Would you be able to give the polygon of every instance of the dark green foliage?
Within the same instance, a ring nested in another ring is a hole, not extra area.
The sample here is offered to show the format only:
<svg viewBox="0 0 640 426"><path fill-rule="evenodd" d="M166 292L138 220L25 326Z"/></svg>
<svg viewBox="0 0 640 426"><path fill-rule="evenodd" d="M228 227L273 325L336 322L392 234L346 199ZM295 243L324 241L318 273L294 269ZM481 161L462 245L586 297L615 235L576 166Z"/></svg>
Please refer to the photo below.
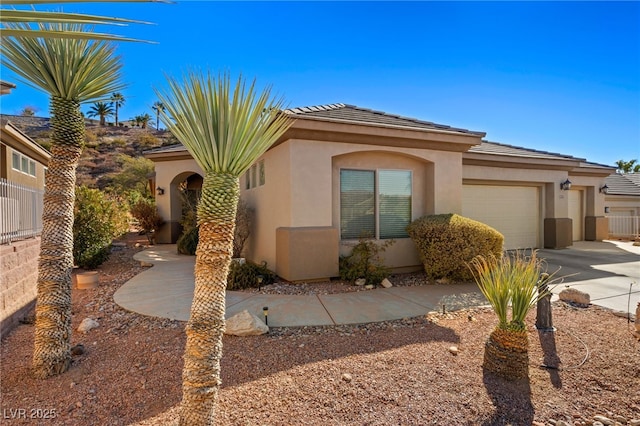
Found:
<svg viewBox="0 0 640 426"><path fill-rule="evenodd" d="M178 253L188 255L195 255L199 239L198 227L194 227L189 230L185 232L178 238L177 243L177 247Z"/></svg>
<svg viewBox="0 0 640 426"><path fill-rule="evenodd" d="M422 217L411 223L406 230L416 245L427 276L432 279L447 278L455 280L469 280L473 278L469 269L466 265L476 256L493 256L501 259L504 237L498 231L485 224L454 214L443 214Z"/></svg>
<svg viewBox="0 0 640 426"><path fill-rule="evenodd" d="M232 261L227 279L227 290L238 290L248 288L256 288L259 286L257 277L262 276L262 286L274 283L277 276L267 268L266 261L259 265L248 262L243 263Z"/></svg>
<svg viewBox="0 0 640 426"><path fill-rule="evenodd" d="M367 284L377 286L386 278L390 275L390 269L384 266L381 254L391 245L396 241L387 239L384 243L379 243L374 240L361 238L358 243L354 246L350 255L346 256L340 257L339 264L340 275L342 279L353 282L360 278L364 278Z"/></svg>
<svg viewBox="0 0 640 426"><path fill-rule="evenodd" d="M120 204L107 198L103 193L98 190L81 186L76 188L76 197L74 211L74 220L73 233L74 237L73 254L75 264L83 268L93 269L103 263L109 256L112 240L122 235L127 229L127 213Z"/></svg>

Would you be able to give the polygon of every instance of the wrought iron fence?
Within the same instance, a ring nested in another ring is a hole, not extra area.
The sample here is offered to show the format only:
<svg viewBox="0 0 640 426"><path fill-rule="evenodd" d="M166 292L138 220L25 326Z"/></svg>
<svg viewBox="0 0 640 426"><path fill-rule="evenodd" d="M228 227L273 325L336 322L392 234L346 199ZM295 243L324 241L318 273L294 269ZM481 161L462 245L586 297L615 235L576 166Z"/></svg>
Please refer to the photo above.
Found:
<svg viewBox="0 0 640 426"><path fill-rule="evenodd" d="M0 244L5 244L10 242L35 236L40 234L42 229L43 196L45 191L12 182L0 177Z"/></svg>
<svg viewBox="0 0 640 426"><path fill-rule="evenodd" d="M609 237L636 238L640 237L640 216L622 216L612 215L608 216L609 228Z"/></svg>

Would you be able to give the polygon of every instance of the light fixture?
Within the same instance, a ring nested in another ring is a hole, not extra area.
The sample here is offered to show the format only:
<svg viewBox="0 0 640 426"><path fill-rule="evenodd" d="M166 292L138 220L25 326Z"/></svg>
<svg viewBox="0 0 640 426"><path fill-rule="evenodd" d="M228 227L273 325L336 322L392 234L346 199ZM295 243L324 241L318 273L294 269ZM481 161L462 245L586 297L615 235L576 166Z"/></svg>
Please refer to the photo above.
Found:
<svg viewBox="0 0 640 426"><path fill-rule="evenodd" d="M570 190L572 183L568 178L566 181L560 183L560 189L563 190Z"/></svg>
<svg viewBox="0 0 640 426"><path fill-rule="evenodd" d="M264 306L266 307L263 307L263 312L265 320L265 325L268 325L268 307Z"/></svg>
<svg viewBox="0 0 640 426"><path fill-rule="evenodd" d="M599 188L599 192L605 194L609 193L608 192L609 188L606 184L604 185L603 186Z"/></svg>
<svg viewBox="0 0 640 426"><path fill-rule="evenodd" d="M162 187L157 187L157 189L156 190L158 195L163 195L165 191Z"/></svg>
<svg viewBox="0 0 640 426"><path fill-rule="evenodd" d="M610 212L610 208L607 206L605 206L604 210L605 214L609 214Z"/></svg>

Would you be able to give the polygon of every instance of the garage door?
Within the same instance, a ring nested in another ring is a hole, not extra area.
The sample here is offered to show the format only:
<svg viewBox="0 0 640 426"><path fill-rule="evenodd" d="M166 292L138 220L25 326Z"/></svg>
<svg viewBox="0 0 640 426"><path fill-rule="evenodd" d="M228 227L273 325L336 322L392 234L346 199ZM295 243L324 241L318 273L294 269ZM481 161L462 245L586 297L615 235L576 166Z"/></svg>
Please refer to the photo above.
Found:
<svg viewBox="0 0 640 426"><path fill-rule="evenodd" d="M568 204L569 216L572 220L572 237L573 241L583 241L583 225L584 221L583 204L583 191L579 190L570 190L568 193Z"/></svg>
<svg viewBox="0 0 640 426"><path fill-rule="evenodd" d="M462 212L463 216L482 222L496 229L505 236L504 249L539 248L540 222L540 196L538 187L475 185L463 185L463 205Z"/></svg>

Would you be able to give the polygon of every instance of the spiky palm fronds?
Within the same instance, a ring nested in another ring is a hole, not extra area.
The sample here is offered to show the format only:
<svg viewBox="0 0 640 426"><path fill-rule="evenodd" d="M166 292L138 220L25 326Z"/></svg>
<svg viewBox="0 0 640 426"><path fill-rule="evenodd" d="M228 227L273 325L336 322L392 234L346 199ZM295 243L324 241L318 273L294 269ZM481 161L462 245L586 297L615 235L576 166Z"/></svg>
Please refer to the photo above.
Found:
<svg viewBox="0 0 640 426"><path fill-rule="evenodd" d="M115 47L108 42L77 39L49 38L37 38L18 36L3 39L0 48L2 64L16 73L29 85L54 97L82 102L102 99L113 91L120 89L124 86L120 83L122 66L119 56L115 55ZM38 28L59 33L70 30L89 32L92 27L76 24L38 24ZM29 28L24 24L7 24L8 27Z"/></svg>
<svg viewBox="0 0 640 426"><path fill-rule="evenodd" d="M270 87L257 94L254 81L247 87L241 75L232 90L229 74L221 75L215 79L208 73L191 72L184 76L182 82L173 78L168 78L169 92L156 91L159 99L165 105L165 110L160 112L160 118L167 127L186 147L203 170L239 176L287 130L292 122L290 118L280 112L283 106L283 99L272 99Z"/></svg>
<svg viewBox="0 0 640 426"><path fill-rule="evenodd" d="M40 28L32 28L29 23L68 24L97 24L126 25L130 23L147 24L147 22L135 20L86 14L32 10L16 10L15 6L26 5L32 6L55 3L75 3L96 2L104 0L3 0L3 6L14 6L13 8L0 8L0 35L3 39L8 37L49 38L66 38L123 41L142 41L112 34L89 32L71 28L61 32ZM166 0L106 0L111 3L138 2L159 2L166 3ZM14 26L5 24L25 24Z"/></svg>

